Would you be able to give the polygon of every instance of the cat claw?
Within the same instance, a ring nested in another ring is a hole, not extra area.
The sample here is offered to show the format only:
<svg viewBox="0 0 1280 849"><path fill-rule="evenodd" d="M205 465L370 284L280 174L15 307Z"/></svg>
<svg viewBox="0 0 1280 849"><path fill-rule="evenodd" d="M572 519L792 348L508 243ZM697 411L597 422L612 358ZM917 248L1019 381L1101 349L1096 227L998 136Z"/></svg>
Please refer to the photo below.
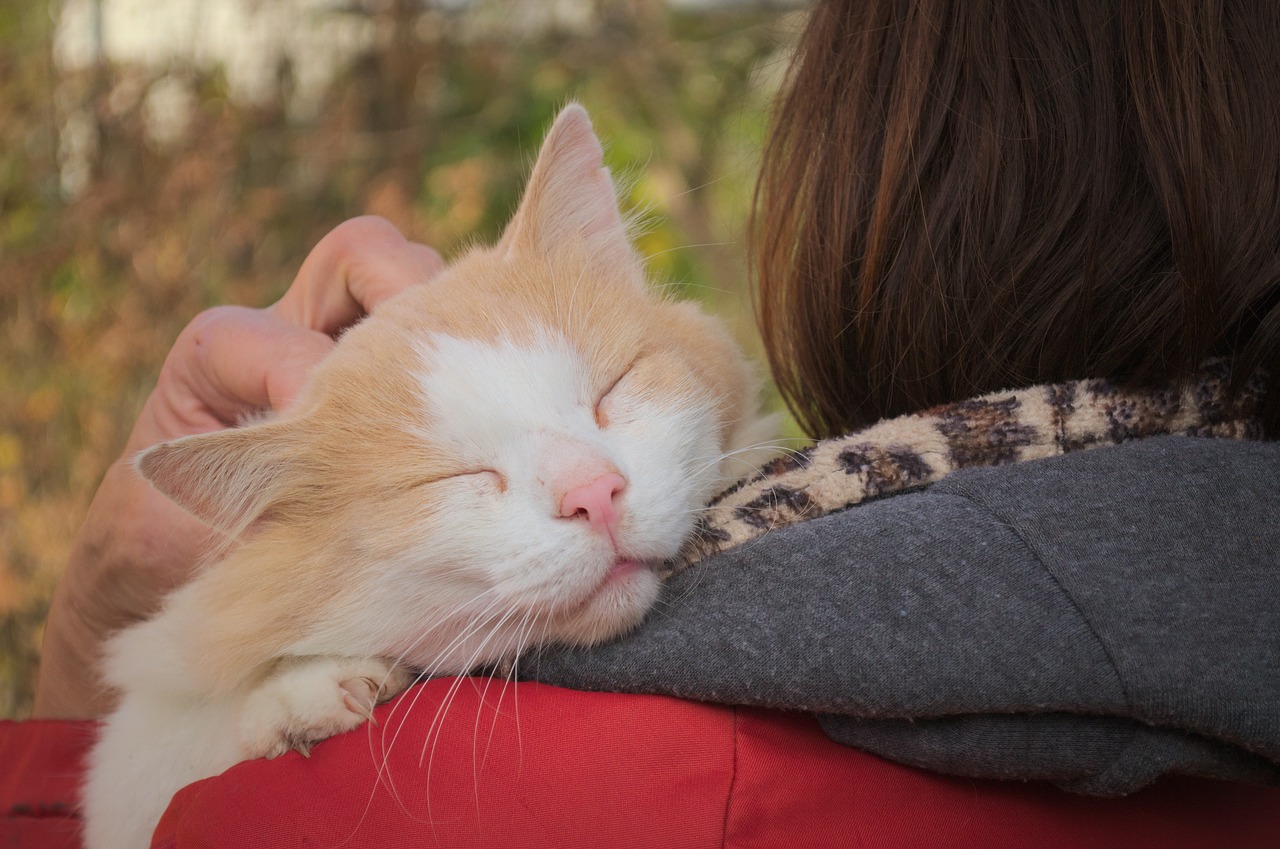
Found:
<svg viewBox="0 0 1280 849"><path fill-rule="evenodd" d="M366 721L378 726L373 714L377 704L401 693L412 681L412 673L377 658L345 658L308 657L284 659L273 675L248 694L240 720L239 732L245 757L274 757L292 750L309 758L313 746L321 741L356 728Z"/></svg>
<svg viewBox="0 0 1280 849"><path fill-rule="evenodd" d="M344 704L348 710L361 716L375 727L379 724L374 717L372 705L362 703L355 698L351 693L347 692L343 697Z"/></svg>

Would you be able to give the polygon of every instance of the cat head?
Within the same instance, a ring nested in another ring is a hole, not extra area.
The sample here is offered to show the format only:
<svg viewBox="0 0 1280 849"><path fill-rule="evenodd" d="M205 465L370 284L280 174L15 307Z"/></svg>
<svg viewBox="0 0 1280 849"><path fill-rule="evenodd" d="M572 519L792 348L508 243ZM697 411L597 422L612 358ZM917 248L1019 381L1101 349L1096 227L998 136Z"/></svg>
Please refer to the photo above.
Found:
<svg viewBox="0 0 1280 849"><path fill-rule="evenodd" d="M289 652L400 654L415 665L450 671L513 654L518 641L594 642L634 626L653 603L659 586L653 567L679 552L704 502L724 483L747 470L727 454L758 439L757 381L723 327L690 304L673 301L650 285L628 236L587 112L572 104L558 116L541 150L521 204L497 246L472 249L431 282L409 288L344 334L290 410L273 421L159 445L140 455L136 467L151 483L200 519L246 541L201 578L231 605L254 607L289 632Z"/></svg>

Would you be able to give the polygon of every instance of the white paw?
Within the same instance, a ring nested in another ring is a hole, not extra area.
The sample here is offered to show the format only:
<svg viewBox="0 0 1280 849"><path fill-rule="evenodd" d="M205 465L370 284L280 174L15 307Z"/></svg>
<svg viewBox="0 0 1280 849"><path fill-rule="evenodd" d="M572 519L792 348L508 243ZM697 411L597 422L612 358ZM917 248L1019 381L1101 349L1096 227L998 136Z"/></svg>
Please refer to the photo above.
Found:
<svg viewBox="0 0 1280 849"><path fill-rule="evenodd" d="M413 673L382 658L302 657L283 660L245 699L238 725L244 758L277 757L292 748L309 757L311 744L352 729L371 719L374 706L403 692L413 681Z"/></svg>

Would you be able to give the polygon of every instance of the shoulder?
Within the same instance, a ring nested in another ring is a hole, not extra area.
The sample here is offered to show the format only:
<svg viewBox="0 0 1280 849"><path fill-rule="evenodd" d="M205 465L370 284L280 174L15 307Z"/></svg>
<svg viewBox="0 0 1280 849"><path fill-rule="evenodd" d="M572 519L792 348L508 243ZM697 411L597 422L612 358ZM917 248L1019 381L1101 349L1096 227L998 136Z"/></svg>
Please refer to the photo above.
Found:
<svg viewBox="0 0 1280 849"><path fill-rule="evenodd" d="M938 483L935 490L941 493L972 494L980 489L1002 494L1068 484L1110 489L1142 488L1147 494L1166 489L1189 489L1194 493L1202 488L1244 486L1255 494L1274 497L1280 494L1280 443L1173 436L1162 436L1007 466L962 470Z"/></svg>
<svg viewBox="0 0 1280 849"><path fill-rule="evenodd" d="M940 546L956 554L973 545L993 555L993 545L1003 538L1020 548L1030 540L1052 538L1078 555L1081 549L1103 551L1123 540L1126 554L1142 544L1155 553L1186 540L1203 540L1192 548L1198 552L1218 541L1246 533L1255 543L1265 537L1280 549L1280 524L1274 520L1280 505L1280 443L1177 437L1160 437L1015 464L959 470L928 487L855 505L847 510L777 531L720 556L735 562L757 559L773 562L795 549L812 554L856 551L860 560L900 559L905 551L934 556Z"/></svg>
<svg viewBox="0 0 1280 849"><path fill-rule="evenodd" d="M1095 562L1157 565L1162 569L1175 562L1199 571L1211 566L1260 564L1268 551L1280 550L1280 524L1275 521L1280 505L1280 443L1177 437L1160 437L1011 466L958 472L935 485L929 495L938 502L961 497L1017 531L1042 562L1083 569Z"/></svg>

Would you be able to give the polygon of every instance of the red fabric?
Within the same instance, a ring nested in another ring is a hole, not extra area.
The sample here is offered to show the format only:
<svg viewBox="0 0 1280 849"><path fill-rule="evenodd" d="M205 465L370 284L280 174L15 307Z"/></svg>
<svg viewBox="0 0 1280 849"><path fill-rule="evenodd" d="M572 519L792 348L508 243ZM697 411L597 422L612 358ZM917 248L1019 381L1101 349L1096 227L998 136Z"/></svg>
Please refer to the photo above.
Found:
<svg viewBox="0 0 1280 849"><path fill-rule="evenodd" d="M84 768L84 758L96 732L97 723L41 720L23 722L0 721L0 847L25 849L79 849L79 822L74 813L76 795Z"/></svg>
<svg viewBox="0 0 1280 849"><path fill-rule="evenodd" d="M809 717L764 710L723 708L664 698L574 692L536 684L508 687L481 679L431 681L378 710L379 728L362 729L315 746L310 759L291 753L274 761L249 761L178 792L155 834L155 847L325 846L556 847L859 847L865 849L1034 846L1038 849L1234 847L1274 847L1280 830L1280 789L1172 778L1124 799L1103 800L1071 795L1047 786L952 779L899 766L830 742ZM75 846L75 821L69 813L92 723L0 723L0 803L5 814L0 845L18 849ZM440 709L455 683L455 698Z"/></svg>

